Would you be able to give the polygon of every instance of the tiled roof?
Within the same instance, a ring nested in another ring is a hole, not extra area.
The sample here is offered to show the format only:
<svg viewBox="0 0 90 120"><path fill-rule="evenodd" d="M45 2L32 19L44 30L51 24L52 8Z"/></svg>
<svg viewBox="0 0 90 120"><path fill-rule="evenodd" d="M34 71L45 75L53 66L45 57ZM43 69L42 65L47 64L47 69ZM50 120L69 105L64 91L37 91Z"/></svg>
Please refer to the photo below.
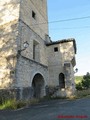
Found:
<svg viewBox="0 0 90 120"><path fill-rule="evenodd" d="M76 46L76 42L74 38L69 38L71 39L64 39L56 41L51 41L51 42L46 44L46 46L51 46L52 45L59 44L67 42L73 42L74 47L75 51L75 55L77 50Z"/></svg>

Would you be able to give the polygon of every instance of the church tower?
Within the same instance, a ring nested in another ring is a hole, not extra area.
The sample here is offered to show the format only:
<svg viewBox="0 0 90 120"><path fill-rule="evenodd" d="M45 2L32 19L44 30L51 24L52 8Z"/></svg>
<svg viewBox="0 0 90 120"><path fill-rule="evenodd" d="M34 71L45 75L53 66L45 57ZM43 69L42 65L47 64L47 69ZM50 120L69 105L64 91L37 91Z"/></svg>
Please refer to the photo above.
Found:
<svg viewBox="0 0 90 120"><path fill-rule="evenodd" d="M20 20L21 20L26 24L37 34L44 40L45 40L45 35L48 34L48 24L47 9L47 0L21 0L20 11Z"/></svg>
<svg viewBox="0 0 90 120"><path fill-rule="evenodd" d="M18 99L30 99L35 97L39 98L52 93L48 93L51 92L55 95L59 95L64 94L64 96L67 96L69 92L71 96L71 94L75 92L74 73L73 69L76 63L75 62L76 47L75 40L73 39L65 39L61 41L52 42L48 34L48 26L47 5L47 0L2 0L2 2L0 2L0 96L5 95L4 98L13 97L17 98ZM59 90L60 94L58 92Z"/></svg>
<svg viewBox="0 0 90 120"><path fill-rule="evenodd" d="M48 78L48 67L47 69L48 64L47 59L46 48L45 44L48 36L48 26L47 7L47 0L5 0L1 2L0 3L0 89L4 90L5 93L6 94L12 93L10 91L14 90L15 94L16 97L17 95L19 99L23 99L25 96L25 99L30 98L34 96L41 97L45 95L45 85L47 84ZM5 92L6 89L7 92ZM29 94L26 93L29 92Z"/></svg>

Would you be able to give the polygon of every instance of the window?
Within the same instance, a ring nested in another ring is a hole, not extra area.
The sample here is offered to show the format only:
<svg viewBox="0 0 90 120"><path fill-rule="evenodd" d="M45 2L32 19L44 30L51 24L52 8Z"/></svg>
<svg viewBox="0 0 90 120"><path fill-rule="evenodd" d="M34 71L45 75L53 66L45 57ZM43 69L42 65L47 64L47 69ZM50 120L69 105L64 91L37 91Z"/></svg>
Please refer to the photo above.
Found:
<svg viewBox="0 0 90 120"><path fill-rule="evenodd" d="M35 20L36 18L36 14L33 10L32 12L32 16Z"/></svg>
<svg viewBox="0 0 90 120"><path fill-rule="evenodd" d="M33 45L33 58L35 61L35 49L36 45L34 43Z"/></svg>
<svg viewBox="0 0 90 120"><path fill-rule="evenodd" d="M38 63L40 60L40 52L39 43L38 42L34 40L33 43L33 60L37 61Z"/></svg>
<svg viewBox="0 0 90 120"><path fill-rule="evenodd" d="M57 52L58 51L58 47L55 47L54 50L54 52Z"/></svg>
<svg viewBox="0 0 90 120"><path fill-rule="evenodd" d="M59 85L61 89L64 88L65 88L65 77L63 73L60 73L59 76Z"/></svg>

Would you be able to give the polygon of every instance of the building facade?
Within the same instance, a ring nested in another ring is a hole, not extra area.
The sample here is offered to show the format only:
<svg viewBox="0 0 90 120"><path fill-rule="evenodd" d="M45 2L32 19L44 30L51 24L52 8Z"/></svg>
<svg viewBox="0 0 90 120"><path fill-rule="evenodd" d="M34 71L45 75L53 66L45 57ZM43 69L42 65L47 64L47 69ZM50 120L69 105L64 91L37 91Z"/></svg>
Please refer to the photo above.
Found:
<svg viewBox="0 0 90 120"><path fill-rule="evenodd" d="M18 99L29 99L34 97L39 98L50 94L54 96L69 96L74 94L75 90L74 75L74 71L73 69L76 63L75 61L76 47L75 39L65 39L60 41L52 42L49 36L48 31L48 26L47 5L47 0L4 0L0 5L0 94L6 94L6 97L9 93L12 97L12 95Z"/></svg>

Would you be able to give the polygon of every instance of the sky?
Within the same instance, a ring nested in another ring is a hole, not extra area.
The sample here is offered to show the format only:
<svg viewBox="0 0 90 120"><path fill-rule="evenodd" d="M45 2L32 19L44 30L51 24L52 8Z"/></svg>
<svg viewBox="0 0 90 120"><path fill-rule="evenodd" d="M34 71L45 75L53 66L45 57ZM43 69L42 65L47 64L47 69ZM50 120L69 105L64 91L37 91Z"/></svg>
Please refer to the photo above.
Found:
<svg viewBox="0 0 90 120"><path fill-rule="evenodd" d="M78 72L74 75L84 75L88 72L90 72L90 0L47 0L48 8L48 21L53 23L49 23L49 36L51 37L52 41L60 40L64 39L73 38L76 40L77 48L76 60L76 64L75 68L78 68ZM53 21L60 21L58 22L51 22ZM75 20L70 20L71 19L72 19L75 18ZM67 20L68 18L69 20ZM79 18L81 19L78 19ZM65 20L67 21L64 21Z"/></svg>

